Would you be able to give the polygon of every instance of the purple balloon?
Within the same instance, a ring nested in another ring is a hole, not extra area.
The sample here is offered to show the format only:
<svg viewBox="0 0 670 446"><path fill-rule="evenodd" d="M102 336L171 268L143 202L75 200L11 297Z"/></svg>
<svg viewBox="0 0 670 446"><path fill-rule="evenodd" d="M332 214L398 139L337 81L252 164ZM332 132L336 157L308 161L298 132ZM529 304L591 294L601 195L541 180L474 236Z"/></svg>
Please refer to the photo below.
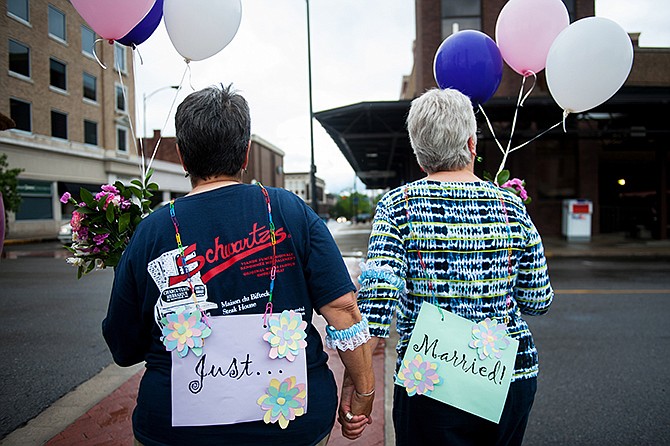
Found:
<svg viewBox="0 0 670 446"><path fill-rule="evenodd" d="M484 33L474 30L463 30L455 33L445 39L437 50L434 61L434 77L440 89L451 88L456 89L469 97L474 107L484 103L493 96L501 82L503 70L503 60L499 49L495 42Z"/></svg>
<svg viewBox="0 0 670 446"><path fill-rule="evenodd" d="M146 15L130 32L120 39L115 41L127 46L135 46L140 44L147 40L153 33L159 25L163 15L163 0L157 0L150 10Z"/></svg>

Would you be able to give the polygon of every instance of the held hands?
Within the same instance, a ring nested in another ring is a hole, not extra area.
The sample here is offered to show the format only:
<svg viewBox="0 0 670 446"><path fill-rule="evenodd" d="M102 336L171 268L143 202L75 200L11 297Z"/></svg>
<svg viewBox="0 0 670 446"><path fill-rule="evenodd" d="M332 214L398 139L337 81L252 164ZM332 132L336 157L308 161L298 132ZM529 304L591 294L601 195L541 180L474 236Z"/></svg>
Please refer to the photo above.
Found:
<svg viewBox="0 0 670 446"><path fill-rule="evenodd" d="M338 420L342 426L342 435L351 440L357 439L361 436L367 425L372 423L372 417L370 416L374 399L374 389L371 393L363 394L357 392L351 379L347 373L345 373L343 381L339 410L338 411Z"/></svg>

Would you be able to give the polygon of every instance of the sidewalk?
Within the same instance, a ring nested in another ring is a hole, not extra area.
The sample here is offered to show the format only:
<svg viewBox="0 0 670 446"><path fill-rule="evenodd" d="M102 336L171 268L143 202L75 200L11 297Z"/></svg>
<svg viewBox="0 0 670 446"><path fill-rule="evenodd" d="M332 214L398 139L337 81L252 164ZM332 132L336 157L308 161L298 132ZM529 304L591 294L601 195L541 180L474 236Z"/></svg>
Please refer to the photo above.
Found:
<svg viewBox="0 0 670 446"><path fill-rule="evenodd" d="M0 441L0 445L39 445L46 444L51 446L106 445L133 445L131 418L143 365L123 369L112 364L94 377L63 397L38 416ZM597 235L587 242L570 242L557 237L544 239L545 250L548 258L567 257L598 257L602 258L623 257L656 258L665 261L670 259L670 240L657 241L627 239L620 235ZM343 438L336 421L329 446L359 445L380 446L394 444L391 420L392 373L386 371L394 368L395 356L395 339L390 339L380 345L374 355L373 363L377 379L375 404L373 413L374 423L367 428L363 438L353 442ZM369 225L356 225L341 229L342 238L338 240L348 268L355 281L370 229ZM329 364L339 383L342 376L342 366L336 352L329 351ZM314 317L314 323L323 336L325 323L321 317ZM21 253L19 246L12 246L10 255L40 255L33 252Z"/></svg>

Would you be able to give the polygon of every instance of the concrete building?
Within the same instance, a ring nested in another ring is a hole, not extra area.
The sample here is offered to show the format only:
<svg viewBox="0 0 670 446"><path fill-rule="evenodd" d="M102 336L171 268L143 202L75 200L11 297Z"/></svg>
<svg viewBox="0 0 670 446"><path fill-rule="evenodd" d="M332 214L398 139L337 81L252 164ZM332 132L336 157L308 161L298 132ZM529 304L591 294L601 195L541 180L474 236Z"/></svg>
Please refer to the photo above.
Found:
<svg viewBox="0 0 670 446"><path fill-rule="evenodd" d="M300 172L298 173L285 173L285 188L290 191L296 194L306 202L311 203L312 198L310 190L310 176L309 172ZM317 201L319 209L317 213L323 217L327 217L328 214L329 204L325 191L325 181L317 176L316 178L316 185Z"/></svg>
<svg viewBox="0 0 670 446"><path fill-rule="evenodd" d="M566 133L556 129L511 155L506 165L514 176L526 179L529 193L533 199L528 209L543 235L560 235L563 201L567 199L587 199L593 203L592 233L627 232L630 236L668 238L668 179L670 126L665 118L670 112L670 48L640 48L637 43L638 35L630 35L634 45L634 61L631 73L622 89L605 103L587 112L568 116ZM436 86L433 76L433 62L436 51L442 41L457 29L476 29L494 37L497 18L507 0L416 0L416 38L414 44L414 65L412 73L402 79L400 101L358 103L316 113L316 117L331 136L363 182L370 188L391 188L422 177L411 150L405 127L405 119L411 99ZM539 75L536 87L519 114L514 139L520 143L529 140L561 119L561 111L549 94L543 70ZM501 85L495 95L484 107L500 140L507 141L522 77L505 66ZM478 175L484 170L495 172L501 160L501 155L480 113L478 120L480 130L478 150L485 161L476 167ZM564 0L572 21L594 15L594 0Z"/></svg>

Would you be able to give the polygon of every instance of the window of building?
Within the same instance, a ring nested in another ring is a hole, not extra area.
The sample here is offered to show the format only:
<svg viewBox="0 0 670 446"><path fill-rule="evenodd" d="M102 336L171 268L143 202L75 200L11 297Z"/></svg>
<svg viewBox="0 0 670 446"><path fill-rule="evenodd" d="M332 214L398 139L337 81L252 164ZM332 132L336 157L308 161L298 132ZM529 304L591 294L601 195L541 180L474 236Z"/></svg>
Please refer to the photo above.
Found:
<svg viewBox="0 0 670 446"><path fill-rule="evenodd" d="M19 180L17 190L21 197L21 201L18 212L16 214L16 220L28 220L53 219L52 198L52 190L51 183L42 181Z"/></svg>
<svg viewBox="0 0 670 446"><path fill-rule="evenodd" d="M120 152L128 152L128 129L121 126L117 126L117 150Z"/></svg>
<svg viewBox="0 0 670 446"><path fill-rule="evenodd" d="M93 49L95 44L96 36L95 32L86 26L82 25L81 28L81 37L82 51L83 53L93 57Z"/></svg>
<svg viewBox="0 0 670 446"><path fill-rule="evenodd" d="M67 139L67 114L52 109L51 114L51 136L63 139Z"/></svg>
<svg viewBox="0 0 670 446"><path fill-rule="evenodd" d="M86 144L97 145L98 143L98 134L97 123L89 120L84 120L84 141Z"/></svg>
<svg viewBox="0 0 670 446"><path fill-rule="evenodd" d="M63 12L51 5L48 5L48 25L49 35L66 42L66 20L65 15Z"/></svg>
<svg viewBox="0 0 670 446"><path fill-rule="evenodd" d="M126 102L124 93L125 89L120 85L116 83L115 90L115 100L116 110L121 112L125 112L126 110Z"/></svg>
<svg viewBox="0 0 670 446"><path fill-rule="evenodd" d="M30 49L26 46L16 41L9 39L9 71L29 78L31 76L30 69Z"/></svg>
<svg viewBox="0 0 670 446"><path fill-rule="evenodd" d="M29 23L29 0L7 0L7 11L10 15Z"/></svg>
<svg viewBox="0 0 670 446"><path fill-rule="evenodd" d="M442 10L442 37L445 38L452 34L461 30L468 29L481 30L481 0L441 0Z"/></svg>
<svg viewBox="0 0 670 446"><path fill-rule="evenodd" d="M115 43L115 52L114 50L115 58L115 69L121 71L122 73L126 73L126 47L118 43Z"/></svg>
<svg viewBox="0 0 670 446"><path fill-rule="evenodd" d="M66 65L56 59L50 58L50 85L61 90L67 90L66 73Z"/></svg>
<svg viewBox="0 0 670 446"><path fill-rule="evenodd" d="M31 120L31 104L27 102L18 99L10 98L10 118L14 121L16 125L16 129L25 131L30 132L32 131Z"/></svg>
<svg viewBox="0 0 670 446"><path fill-rule="evenodd" d="M83 97L92 101L97 101L97 78L89 73L83 72Z"/></svg>

